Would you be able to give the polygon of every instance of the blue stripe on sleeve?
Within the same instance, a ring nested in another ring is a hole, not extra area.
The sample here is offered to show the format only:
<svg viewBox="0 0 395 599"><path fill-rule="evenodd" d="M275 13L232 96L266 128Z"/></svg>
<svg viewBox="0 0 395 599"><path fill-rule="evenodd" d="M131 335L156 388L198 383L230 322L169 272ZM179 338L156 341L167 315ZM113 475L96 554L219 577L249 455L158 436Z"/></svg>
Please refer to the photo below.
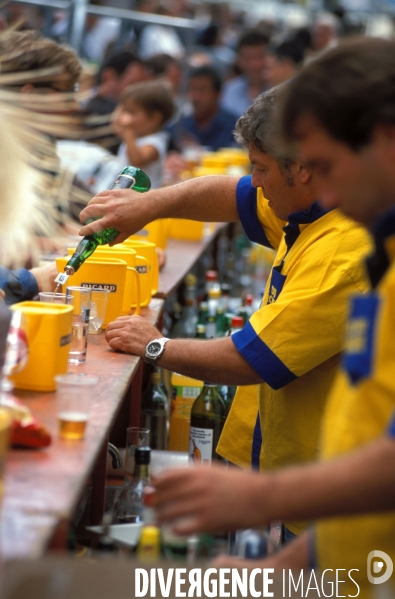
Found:
<svg viewBox="0 0 395 599"><path fill-rule="evenodd" d="M260 338L256 333L249 321L242 330L232 334L231 338L236 347L239 352L256 372L272 389L277 390L288 384L297 378L276 355Z"/></svg>
<svg viewBox="0 0 395 599"><path fill-rule="evenodd" d="M266 247L272 247L265 234L264 229L257 215L257 189L251 185L251 175L241 177L237 185L236 192L236 200L239 217L246 234L250 240Z"/></svg>
<svg viewBox="0 0 395 599"><path fill-rule="evenodd" d="M395 438L395 413L390 424L388 428L388 433L391 437Z"/></svg>

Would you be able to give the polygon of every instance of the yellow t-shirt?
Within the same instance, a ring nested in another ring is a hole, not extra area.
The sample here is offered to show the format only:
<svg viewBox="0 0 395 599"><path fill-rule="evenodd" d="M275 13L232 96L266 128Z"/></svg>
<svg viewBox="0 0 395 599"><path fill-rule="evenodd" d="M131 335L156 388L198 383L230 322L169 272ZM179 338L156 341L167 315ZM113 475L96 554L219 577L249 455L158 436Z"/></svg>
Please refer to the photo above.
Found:
<svg viewBox="0 0 395 599"><path fill-rule="evenodd" d="M337 210L325 214L315 203L309 211L291 215L287 226L274 215L260 189L253 189L247 177L242 179L237 191L240 217L248 235L253 241L269 243L278 250L260 309L254 314L243 330L233 335L232 339L239 352L265 381L262 385L238 389L216 451L230 461L244 468L259 467L272 469L299 462L310 461L317 458L320 426L326 399L335 374L339 354L343 347L344 325L346 321L348 299L351 294L366 292L368 285L362 261L371 248L370 238L364 229L345 217ZM297 533L304 529L302 524L285 523L292 532ZM288 237L296 236L293 246L288 250L284 230Z"/></svg>
<svg viewBox="0 0 395 599"><path fill-rule="evenodd" d="M342 367L336 379L323 422L322 441L322 459L327 460L354 450L386 434L395 409L395 263L394 262L377 290L353 301ZM389 513L364 516L333 518L318 522L316 526L316 543L317 561L320 569L333 568L358 569L352 575L361 587L360 597L370 597L375 587L367 579L367 561L369 553L375 550L385 551L395 563L395 511ZM349 581L343 588L342 594L356 594L356 587ZM394 238L390 244L393 260L395 256ZM391 435L395 437L395 430L393 426Z"/></svg>

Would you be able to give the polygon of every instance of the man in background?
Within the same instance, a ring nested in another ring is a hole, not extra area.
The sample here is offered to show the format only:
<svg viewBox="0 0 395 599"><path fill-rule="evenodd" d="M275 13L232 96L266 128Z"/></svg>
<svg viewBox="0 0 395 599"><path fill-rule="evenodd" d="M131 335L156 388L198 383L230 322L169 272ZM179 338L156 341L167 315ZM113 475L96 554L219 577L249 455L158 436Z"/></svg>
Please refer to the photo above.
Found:
<svg viewBox="0 0 395 599"><path fill-rule="evenodd" d="M251 29L243 32L240 37L236 47L237 53L236 65L240 72L240 74L226 82L223 87L221 97L221 107L228 112L234 115L235 119L239 118L242 114L253 102L256 97L268 88L268 83L265 75L265 71L269 39L265 33L258 29Z"/></svg>
<svg viewBox="0 0 395 599"><path fill-rule="evenodd" d="M221 108L219 103L222 84L221 78L215 69L209 66L203 66L190 71L187 96L191 106L191 114L180 118L170 129L175 139L175 145L181 149L191 145L199 145L215 151L223 147L237 147L233 133L236 122L235 116Z"/></svg>

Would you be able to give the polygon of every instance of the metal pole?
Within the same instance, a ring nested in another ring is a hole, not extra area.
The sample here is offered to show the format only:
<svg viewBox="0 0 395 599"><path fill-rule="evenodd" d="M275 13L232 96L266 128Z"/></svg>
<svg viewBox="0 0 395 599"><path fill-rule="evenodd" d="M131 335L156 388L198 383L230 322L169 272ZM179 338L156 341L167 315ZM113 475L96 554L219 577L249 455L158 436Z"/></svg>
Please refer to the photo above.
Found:
<svg viewBox="0 0 395 599"><path fill-rule="evenodd" d="M79 54L81 50L87 12L88 0L71 0L69 16L68 35L68 44Z"/></svg>

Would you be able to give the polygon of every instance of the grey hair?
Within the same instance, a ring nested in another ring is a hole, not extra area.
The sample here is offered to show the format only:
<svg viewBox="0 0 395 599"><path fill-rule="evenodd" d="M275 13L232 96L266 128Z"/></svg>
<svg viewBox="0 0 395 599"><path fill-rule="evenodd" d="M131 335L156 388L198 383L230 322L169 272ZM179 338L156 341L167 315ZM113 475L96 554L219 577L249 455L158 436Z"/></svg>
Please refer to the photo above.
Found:
<svg viewBox="0 0 395 599"><path fill-rule="evenodd" d="M291 148L286 148L285 152L281 139L278 110L280 92L282 92L283 84L259 95L252 104L237 121L234 135L237 142L244 148L248 150L250 143L259 151L267 154L276 160L278 160L283 171L288 170L291 165L296 159L296 155Z"/></svg>

